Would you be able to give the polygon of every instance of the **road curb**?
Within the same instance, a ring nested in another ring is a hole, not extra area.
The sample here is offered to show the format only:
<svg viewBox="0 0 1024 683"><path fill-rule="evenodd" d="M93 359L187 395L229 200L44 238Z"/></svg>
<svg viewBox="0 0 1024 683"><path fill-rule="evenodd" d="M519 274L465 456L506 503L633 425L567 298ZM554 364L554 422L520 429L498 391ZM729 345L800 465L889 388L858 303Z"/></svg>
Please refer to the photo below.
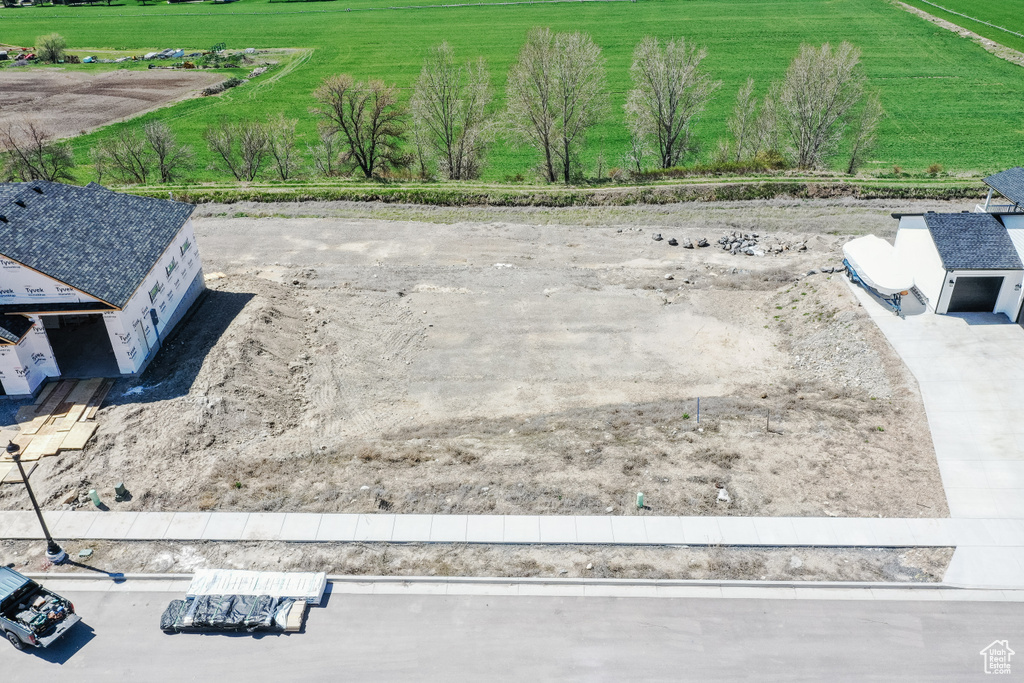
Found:
<svg viewBox="0 0 1024 683"><path fill-rule="evenodd" d="M371 583L394 584L450 584L507 585L513 584L565 586L616 586L768 588L885 589L948 590L962 590L962 588L941 583L808 581L709 580L689 579L644 579L513 577L440 577L418 576L342 575L327 575L328 584L360 584ZM173 574L166 573L150 574L145 573L101 574L81 572L21 572L25 576L37 580L107 580L118 582L135 580L158 581L178 581L191 580L194 575L189 573Z"/></svg>

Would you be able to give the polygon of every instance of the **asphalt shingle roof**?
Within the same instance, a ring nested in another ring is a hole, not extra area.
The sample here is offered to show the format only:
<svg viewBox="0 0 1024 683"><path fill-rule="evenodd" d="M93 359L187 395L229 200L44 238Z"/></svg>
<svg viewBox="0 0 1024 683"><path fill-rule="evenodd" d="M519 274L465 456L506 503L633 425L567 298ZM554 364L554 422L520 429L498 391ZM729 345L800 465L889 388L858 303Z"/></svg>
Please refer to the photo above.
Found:
<svg viewBox="0 0 1024 683"><path fill-rule="evenodd" d="M19 315L0 315L0 338L12 343L17 343L31 329L33 322L26 317Z"/></svg>
<svg viewBox="0 0 1024 683"><path fill-rule="evenodd" d="M1024 168L1020 167L1015 167L1005 171L992 175L984 179L984 182L1008 199L1016 204L1020 204L1024 203Z"/></svg>
<svg viewBox="0 0 1024 683"><path fill-rule="evenodd" d="M960 269L990 270L995 269L1024 269L1022 262L1003 224L990 213L954 213L950 214L926 213L924 218L945 268L949 270Z"/></svg>
<svg viewBox="0 0 1024 683"><path fill-rule="evenodd" d="M82 187L43 181L0 184L0 229L0 254L118 307L123 307L193 211L193 205L167 200L140 197L113 192L94 184Z"/></svg>

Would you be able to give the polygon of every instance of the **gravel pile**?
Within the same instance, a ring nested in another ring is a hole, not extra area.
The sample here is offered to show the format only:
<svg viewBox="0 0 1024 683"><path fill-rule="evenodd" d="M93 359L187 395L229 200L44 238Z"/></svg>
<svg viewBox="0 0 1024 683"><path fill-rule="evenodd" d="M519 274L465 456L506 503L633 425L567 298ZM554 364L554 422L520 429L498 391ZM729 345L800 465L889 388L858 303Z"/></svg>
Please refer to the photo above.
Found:
<svg viewBox="0 0 1024 683"><path fill-rule="evenodd" d="M794 336L791 342L791 350L794 355L794 365L805 379L828 385L863 391L876 398L885 399L892 397L892 387L878 353L866 339L853 311L843 311L827 319L819 329Z"/></svg>
<svg viewBox="0 0 1024 683"><path fill-rule="evenodd" d="M746 233L735 231L722 235L716 243L724 250L728 251L734 255L743 254L749 256L763 256L767 254L780 254L789 250L807 251L806 243L802 242L794 244L783 242L777 239L769 245L767 236L762 239L758 233Z"/></svg>

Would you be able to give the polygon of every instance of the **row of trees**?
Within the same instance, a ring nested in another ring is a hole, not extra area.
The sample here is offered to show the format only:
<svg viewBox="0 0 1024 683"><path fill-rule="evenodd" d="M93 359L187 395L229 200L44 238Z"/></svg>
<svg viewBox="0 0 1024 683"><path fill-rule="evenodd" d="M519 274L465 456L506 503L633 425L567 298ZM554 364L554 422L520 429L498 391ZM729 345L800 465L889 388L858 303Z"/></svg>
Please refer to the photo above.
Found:
<svg viewBox="0 0 1024 683"><path fill-rule="evenodd" d="M338 135L341 167L372 177L414 164L422 177L436 172L450 180L479 177L489 145L499 135L537 150L539 172L548 182L577 178L588 131L609 115L604 59L599 48L586 33L555 33L543 28L532 30L508 75L505 112L494 111L488 68L483 58L458 65L447 42L431 50L415 85L408 110L399 100L396 88L379 81L358 82L346 75L328 78L313 94L321 106L313 110L322 118L321 137ZM876 141L876 129L884 113L876 95L867 93L859 50L844 41L839 47L803 45L782 79L772 84L761 102L754 95L756 83L750 78L738 93L735 108L728 122L730 137L719 141L714 160L723 163L765 158L805 169L822 169L836 156L846 135L850 152L847 172L854 173ZM702 66L708 52L679 38L665 44L648 36L636 47L630 72L634 84L626 98L625 119L630 135L630 148L622 158L626 166L640 173L646 168L673 168L700 150L693 127L720 85ZM415 151L412 156L402 153L409 137Z"/></svg>
<svg viewBox="0 0 1024 683"><path fill-rule="evenodd" d="M542 27L531 31L507 77L505 110L495 107L487 62L481 58L460 64L447 42L430 49L407 105L396 87L377 80L361 82L348 75L328 76L314 92L317 138L302 154L296 120L280 115L268 121L223 121L206 129L204 137L218 168L240 181L251 181L269 172L286 181L310 165L314 173L326 176L354 173L370 178L400 172L462 180L480 177L490 148L498 138L536 150L538 174L548 181L569 183L582 176L582 157L589 132L610 115L604 60L600 48L584 32L558 33ZM850 156L845 170L854 173L874 143L883 112L876 95L868 93L858 50L846 42L836 47L803 45L782 79L771 84L760 101L752 78L740 88L728 126L729 136L718 141L713 159L724 164L756 160L808 169L824 168L835 158L845 139ZM626 96L625 121L631 141L621 164L635 172L676 167L701 150L694 126L721 85L703 66L708 52L680 38L663 43L648 36L636 47L630 70L632 85ZM175 182L194 168L194 151L177 142L166 124L153 121L140 128L123 127L100 142L91 152L97 175L124 183ZM68 176L72 156L66 144L46 141L36 126L18 138L9 127L0 138L9 151L8 175L30 177Z"/></svg>

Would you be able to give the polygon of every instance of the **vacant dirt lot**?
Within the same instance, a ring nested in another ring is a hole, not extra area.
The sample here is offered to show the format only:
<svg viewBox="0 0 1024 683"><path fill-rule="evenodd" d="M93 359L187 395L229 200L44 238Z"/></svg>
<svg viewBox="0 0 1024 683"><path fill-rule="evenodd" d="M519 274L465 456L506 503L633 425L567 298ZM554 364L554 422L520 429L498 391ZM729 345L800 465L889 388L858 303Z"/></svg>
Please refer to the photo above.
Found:
<svg viewBox="0 0 1024 683"><path fill-rule="evenodd" d="M135 497L114 509L185 509L599 514L945 516L947 509L917 386L838 275L806 272L839 265L845 235L892 224L888 211L921 209L906 205L778 201L747 204L618 209L612 212L457 210L408 210L416 220L396 220L396 208L313 205L202 207L196 224L207 273L224 272L196 313L139 382L118 384L99 416L98 436L83 454L44 459L33 480L46 505L55 508L69 491L105 490L123 479ZM726 229L760 232L762 242L808 246L765 257L734 256L722 250L669 247L668 238L716 240ZM0 490L0 507L24 507L23 491L10 485ZM646 493L647 510L635 510L636 492ZM266 218L232 216L260 211ZM312 211L332 218L299 217Z"/></svg>
<svg viewBox="0 0 1024 683"><path fill-rule="evenodd" d="M72 137L111 123L133 117L188 97L208 86L225 79L224 75L210 72L149 70L145 71L118 70L95 74L75 71L64 71L58 68L26 68L21 70L9 68L3 71L3 86L0 90L0 128L12 123L20 123L30 118L58 137Z"/></svg>

